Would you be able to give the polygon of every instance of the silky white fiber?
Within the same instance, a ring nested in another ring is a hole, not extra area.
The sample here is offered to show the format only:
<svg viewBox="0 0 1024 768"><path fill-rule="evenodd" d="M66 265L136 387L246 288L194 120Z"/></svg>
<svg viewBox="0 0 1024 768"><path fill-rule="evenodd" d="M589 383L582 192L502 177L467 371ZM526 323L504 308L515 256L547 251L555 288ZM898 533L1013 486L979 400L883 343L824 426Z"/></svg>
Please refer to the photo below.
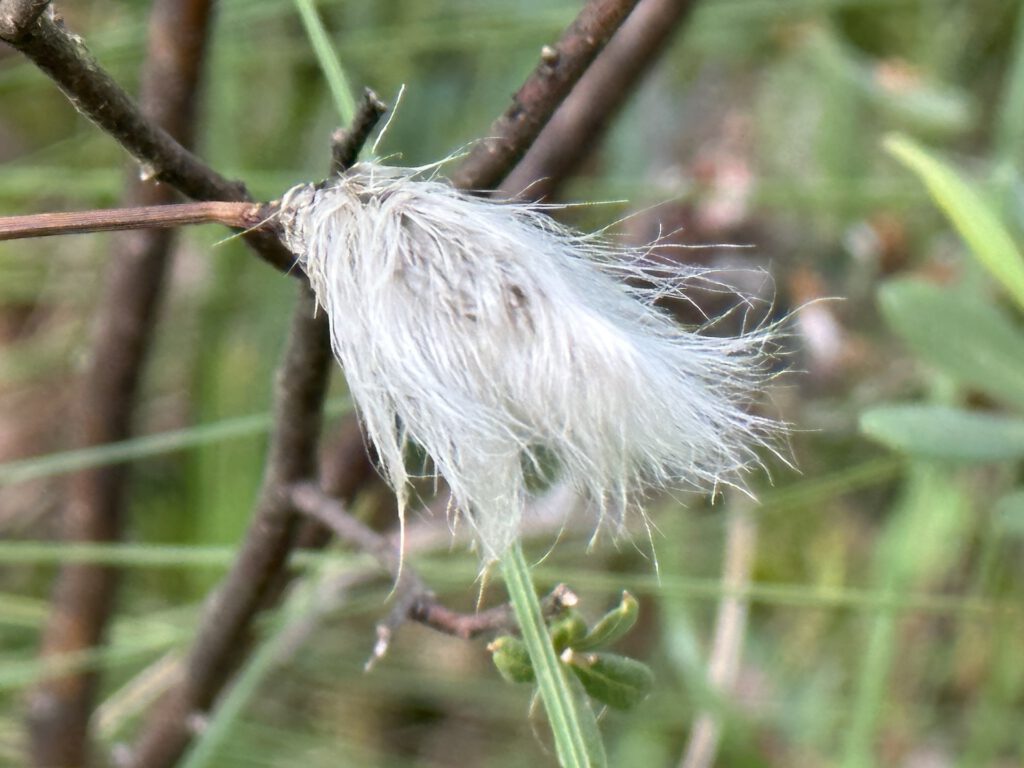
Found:
<svg viewBox="0 0 1024 768"><path fill-rule="evenodd" d="M540 205L489 200L464 193L426 171L363 163L325 184L296 186L283 198L280 217L286 243L306 273L329 320L333 349L344 370L367 435L377 448L383 472L406 508L410 477L406 447L420 445L450 488L454 507L474 525L485 558L499 557L516 538L533 477L563 481L592 501L600 519L620 520L653 487L712 490L720 484L742 484L742 471L759 464L757 452L781 432L778 423L751 412L769 372L767 351L776 329L768 324L726 339L683 328L654 302L665 295L684 298L688 288L712 283L708 272L659 260L656 248L622 249L603 236L582 235L557 224Z"/></svg>

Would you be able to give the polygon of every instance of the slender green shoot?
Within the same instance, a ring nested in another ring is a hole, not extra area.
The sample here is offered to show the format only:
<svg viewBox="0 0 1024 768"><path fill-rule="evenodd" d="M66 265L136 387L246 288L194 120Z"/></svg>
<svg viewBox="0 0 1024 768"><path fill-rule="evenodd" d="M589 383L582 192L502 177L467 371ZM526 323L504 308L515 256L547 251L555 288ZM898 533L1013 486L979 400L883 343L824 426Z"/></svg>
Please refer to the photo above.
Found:
<svg viewBox="0 0 1024 768"><path fill-rule="evenodd" d="M533 665L539 690L552 730L559 760L563 768L596 768L605 764L603 750L598 739L592 738L597 732L596 719L586 700L575 692L565 671L557 658L545 625L540 606L521 547L517 542L503 557L501 564L511 602Z"/></svg>
<svg viewBox="0 0 1024 768"><path fill-rule="evenodd" d="M356 116L356 103L343 68L331 44L326 30L312 0L294 0L318 61L326 79L334 100L342 125L349 125Z"/></svg>
<svg viewBox="0 0 1024 768"><path fill-rule="evenodd" d="M1024 308L1024 257L996 211L979 191L956 171L909 138L898 134L888 136L884 141L885 149L920 178L927 188L932 198L956 229L980 263L1000 282L1021 308Z"/></svg>
<svg viewBox="0 0 1024 768"><path fill-rule="evenodd" d="M229 440L264 434L272 427L272 414L265 412L196 425L178 430L172 430L110 443L0 463L0 487L86 469L128 462ZM324 413L329 416L340 415L351 411L351 401L347 396L329 401L325 406Z"/></svg>

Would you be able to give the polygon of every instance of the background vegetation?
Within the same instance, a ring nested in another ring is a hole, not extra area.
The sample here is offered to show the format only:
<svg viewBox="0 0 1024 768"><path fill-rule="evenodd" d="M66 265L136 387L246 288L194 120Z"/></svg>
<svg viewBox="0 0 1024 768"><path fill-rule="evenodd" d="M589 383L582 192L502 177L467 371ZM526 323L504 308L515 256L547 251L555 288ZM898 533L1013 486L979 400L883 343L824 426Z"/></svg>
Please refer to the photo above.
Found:
<svg viewBox="0 0 1024 768"><path fill-rule="evenodd" d="M588 552L589 525L571 525L538 569L538 579L569 582L594 618L629 588L641 600L641 623L620 648L652 665L659 684L646 703L602 722L613 766L678 764L701 711L723 724L718 764L741 766L1007 766L1024 764L1024 655L1020 654L1024 499L1017 491L1024 430L1012 416L1024 406L1024 334L1011 264L1024 237L1024 11L1016 0L710 0L699 5L594 155L562 195L577 201L630 201L571 212L577 224L590 227L657 203L656 218L692 242L749 242L753 249L697 251L702 261L762 265L774 274L780 310L812 302L795 318L790 368L771 391L775 410L792 425L796 471L780 466L751 481L759 506L728 493L713 507L693 498L658 500L651 509L660 576L643 543L600 541ZM211 226L183 235L138 417L139 438L113 452L67 453L66 414L107 252L103 235L0 244L0 764L23 760L24 691L43 673L35 657L55 562L72 557L115 562L128 571L109 648L74 662L104 669L103 704L94 723L105 744L130 738L161 667L192 638L204 596L230 562L260 484L271 382L293 299L294 287ZM363 670L391 583L365 577L367 560L335 554L304 560L315 576L262 625L266 636L222 718L216 765L533 766L549 758L529 719L530 693L500 680L483 646L405 625L387 657L368 675ZM408 165L435 161L485 132L537 57L579 9L575 1L347 0L319 4L348 77L389 98L403 82L408 90L381 149ZM336 114L291 0L224 0L218 8L202 111L200 154L263 200L323 173ZM73 111L47 80L8 48L0 50L0 211L7 213L113 206L129 168L119 147ZM72 551L51 543L62 475L86 462L135 459L129 544ZM143 52L147 2L95 0L62 9L102 63L133 88ZM415 565L449 603L472 609L479 591L476 556L442 537ZM916 175L882 147L894 130L925 146L945 167L920 162L945 212ZM740 617L742 658L708 678L723 609ZM625 226L631 237L650 237L654 219L647 213ZM964 243L948 215L962 225L985 224ZM346 411L343 382L337 375L333 414ZM532 543L539 559L555 537L546 529ZM972 184L973 195L943 173L951 168ZM500 588L484 587L487 601L501 600Z"/></svg>

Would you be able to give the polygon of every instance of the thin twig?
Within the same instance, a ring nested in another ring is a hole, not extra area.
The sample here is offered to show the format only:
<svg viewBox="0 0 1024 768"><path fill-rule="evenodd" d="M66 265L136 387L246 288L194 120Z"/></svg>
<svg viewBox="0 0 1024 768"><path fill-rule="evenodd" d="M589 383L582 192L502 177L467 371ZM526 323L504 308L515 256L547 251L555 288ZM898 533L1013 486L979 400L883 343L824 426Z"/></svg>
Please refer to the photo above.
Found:
<svg viewBox="0 0 1024 768"><path fill-rule="evenodd" d="M371 556L393 577L408 576L418 581L418 576L410 569L403 570L400 553L386 536L377 532L347 512L342 502L328 496L314 483L297 483L288 492L292 503L297 511L317 520L330 529L335 536L344 542Z"/></svg>
<svg viewBox="0 0 1024 768"><path fill-rule="evenodd" d="M322 523L340 540L372 556L385 571L398 581L395 587L397 616L401 621L410 620L423 624L443 633L466 639L493 632L512 631L516 628L515 618L510 606L506 604L484 611L467 614L451 610L441 604L416 571L408 562L402 562L402 556L391 537L378 533L348 512L343 503L327 495L313 483L302 483L292 487L291 497L296 509ZM543 602L543 610L547 616L576 603L575 595L564 585L558 585ZM379 648L378 657L385 650Z"/></svg>
<svg viewBox="0 0 1024 768"><path fill-rule="evenodd" d="M29 58L58 85L78 111L91 119L139 162L147 179L165 182L196 201L252 202L243 184L225 179L184 147L155 122L147 118L131 98L110 76L89 53L81 39L67 30L63 22L49 5L40 13L40 3L21 0L0 0L0 17L4 22L0 27L0 38ZM283 272L292 268L294 260L272 231L262 228L246 233L245 239L262 258Z"/></svg>
<svg viewBox="0 0 1024 768"><path fill-rule="evenodd" d="M170 230L147 232L115 238L104 294L97 310L90 357L82 377L72 417L76 446L87 448L128 438L142 371L148 353L174 236ZM141 99L146 118L183 144L190 145L194 135L196 100L212 12L210 0L158 0L151 11L148 50L142 77ZM32 691L30 701L30 749L32 762L38 766L82 766L90 764L88 731L98 678L95 672L82 671L46 680ZM50 619L43 634L41 656L44 661L88 650L104 642L104 634L111 615L117 580L113 569L81 564L67 564L58 573ZM120 540L126 504L127 467L99 467L81 471L71 476L62 513L63 536L70 543ZM124 196L126 204L163 207L177 198L171 188L135 181L130 184ZM43 7L40 3L21 3L30 12L20 18L32 28L31 13Z"/></svg>
<svg viewBox="0 0 1024 768"><path fill-rule="evenodd" d="M526 152L559 106L639 0L589 0L585 6L554 47L545 46L541 54L541 62L515 95L511 104L492 126L489 137L477 143L451 179L458 188L483 191L494 188Z"/></svg>
<svg viewBox="0 0 1024 768"><path fill-rule="evenodd" d="M387 106L372 89L364 89L362 104L357 111L353 125L344 130L340 129L333 134L331 143L332 155L332 174L341 173L355 164L367 137L387 110Z"/></svg>
<svg viewBox="0 0 1024 768"><path fill-rule="evenodd" d="M258 203L240 202L200 202L67 212L55 212L5 217L0 217L0 241L47 236L95 232L177 227L183 225L218 223L238 229L246 229L259 225L267 216L266 207Z"/></svg>
<svg viewBox="0 0 1024 768"><path fill-rule="evenodd" d="M636 7L564 101L523 158L501 184L500 191L507 195L539 200L552 196L560 185L589 154L605 133L611 120L636 91L641 80L676 36L696 5L698 0L641 0Z"/></svg>
<svg viewBox="0 0 1024 768"><path fill-rule="evenodd" d="M459 613L452 611L433 599L424 599L414 604L408 611L407 618L446 634L465 639L470 639L478 636L504 632L517 631L518 627L511 604L506 603L487 610L471 614ZM577 604L578 599L575 593L565 584L559 584L541 600L542 613L546 617L554 616Z"/></svg>

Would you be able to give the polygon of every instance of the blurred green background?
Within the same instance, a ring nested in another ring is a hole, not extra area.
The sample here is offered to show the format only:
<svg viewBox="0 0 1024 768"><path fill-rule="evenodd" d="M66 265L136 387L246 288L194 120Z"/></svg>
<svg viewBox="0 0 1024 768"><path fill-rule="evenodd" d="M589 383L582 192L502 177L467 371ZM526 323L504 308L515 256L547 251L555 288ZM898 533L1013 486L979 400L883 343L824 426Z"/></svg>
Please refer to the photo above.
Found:
<svg viewBox="0 0 1024 768"><path fill-rule="evenodd" d="M1024 615L1024 495L1018 489L1024 439L1024 336L1018 264L1024 232L1024 10L1017 0L710 0L702 2L563 196L574 201L629 201L570 212L575 223L589 228L655 204L630 234L641 239L652 215L696 242L739 242L753 249L707 252L707 258L768 268L775 280L780 311L795 308L788 373L772 383L772 411L793 425L792 452L799 472L780 465L750 479L760 505L729 491L714 506L692 497L651 502L658 572L641 529L637 541L590 541L589 524L570 525L550 552L556 531L542 529L531 542L542 586L567 581L583 598L583 613L595 618L628 588L641 598L641 622L620 648L654 667L658 687L643 705L602 719L612 766L668 766L680 763L701 712L719 722L721 766L1014 766L1024 764ZM137 419L139 438L111 453L67 454L67 415L106 261L108 235L0 244L0 764L22 764L24 692L43 672L34 661L55 562L72 556L121 564L127 573L109 648L68 663L100 666L106 672L96 731L107 746L129 740L166 667L193 635L204 596L230 562L260 483L272 380L295 288L214 226L183 232ZM267 643L247 668L213 764L225 766L534 766L554 762L527 690L501 682L484 647L409 625L373 672L363 672L391 584L360 559L336 554L305 559L309 574L285 608L265 618ZM408 89L380 151L402 165L433 162L479 137L580 5L566 0L333 0L318 4L347 76L391 100L403 82ZM199 153L224 174L244 179L261 200L323 174L337 114L291 0L224 0L218 7L203 102ZM114 206L131 167L118 147L74 111L46 79L10 49L0 47L0 213ZM52 544L65 473L86 461L108 461L134 457L130 541L123 546L71 551ZM122 83L134 90L145 45L146 1L94 0L61 7L71 26ZM502 599L500 586L477 581L477 556L443 537L413 563L452 606ZM708 677L729 610L737 620L717 684ZM892 131L915 153L917 176L882 147ZM332 423L345 411L344 382L336 375Z"/></svg>

